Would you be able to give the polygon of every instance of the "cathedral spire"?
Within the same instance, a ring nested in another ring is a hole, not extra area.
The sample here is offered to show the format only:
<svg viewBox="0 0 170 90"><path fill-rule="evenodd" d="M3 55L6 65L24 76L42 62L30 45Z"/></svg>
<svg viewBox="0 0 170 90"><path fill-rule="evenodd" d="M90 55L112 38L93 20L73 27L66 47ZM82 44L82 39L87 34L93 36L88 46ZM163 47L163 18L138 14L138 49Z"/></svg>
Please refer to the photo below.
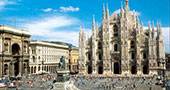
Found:
<svg viewBox="0 0 170 90"><path fill-rule="evenodd" d="M125 0L125 6L128 7L128 4L129 0Z"/></svg>
<svg viewBox="0 0 170 90"><path fill-rule="evenodd" d="M96 32L95 29L95 16L93 14L93 23L92 28L93 30L92 31L94 36Z"/></svg>
<svg viewBox="0 0 170 90"><path fill-rule="evenodd" d="M143 21L141 21L141 26L143 29Z"/></svg>
<svg viewBox="0 0 170 90"><path fill-rule="evenodd" d="M137 14L136 21L136 25L137 33L140 34L140 27L139 18Z"/></svg>
<svg viewBox="0 0 170 90"><path fill-rule="evenodd" d="M140 28L139 18L137 14L136 23L137 28Z"/></svg>
<svg viewBox="0 0 170 90"><path fill-rule="evenodd" d="M123 19L124 14L123 11L123 6L121 1L121 6L120 15Z"/></svg>
<svg viewBox="0 0 170 90"><path fill-rule="evenodd" d="M162 35L161 24L160 22L157 22L157 36L160 41L162 39Z"/></svg>
<svg viewBox="0 0 170 90"><path fill-rule="evenodd" d="M108 3L107 4L107 14L106 18L109 19L109 14Z"/></svg>
<svg viewBox="0 0 170 90"><path fill-rule="evenodd" d="M159 34L159 22L157 20L157 37Z"/></svg>
<svg viewBox="0 0 170 90"><path fill-rule="evenodd" d="M151 30L151 23L149 19L149 30Z"/></svg>
<svg viewBox="0 0 170 90"><path fill-rule="evenodd" d="M151 31L151 23L149 19L149 38L153 37L152 36Z"/></svg>
<svg viewBox="0 0 170 90"><path fill-rule="evenodd" d="M95 16L93 14L93 24L92 27L94 31L95 28Z"/></svg>
<svg viewBox="0 0 170 90"><path fill-rule="evenodd" d="M134 9L133 12L133 17L135 20L136 13Z"/></svg>
<svg viewBox="0 0 170 90"><path fill-rule="evenodd" d="M155 38L155 34L154 25L154 21L152 21L152 38Z"/></svg>
<svg viewBox="0 0 170 90"><path fill-rule="evenodd" d="M143 31L143 21L141 21L141 26L140 33L144 32Z"/></svg>
<svg viewBox="0 0 170 90"><path fill-rule="evenodd" d="M159 24L159 35L162 36L162 32L161 25L161 21Z"/></svg>
<svg viewBox="0 0 170 90"><path fill-rule="evenodd" d="M126 0L125 1L125 10L128 11L129 9L128 2L130 1Z"/></svg>
<svg viewBox="0 0 170 90"><path fill-rule="evenodd" d="M80 34L82 31L81 25L80 24Z"/></svg>
<svg viewBox="0 0 170 90"><path fill-rule="evenodd" d="M103 3L103 21L105 18L105 5Z"/></svg>

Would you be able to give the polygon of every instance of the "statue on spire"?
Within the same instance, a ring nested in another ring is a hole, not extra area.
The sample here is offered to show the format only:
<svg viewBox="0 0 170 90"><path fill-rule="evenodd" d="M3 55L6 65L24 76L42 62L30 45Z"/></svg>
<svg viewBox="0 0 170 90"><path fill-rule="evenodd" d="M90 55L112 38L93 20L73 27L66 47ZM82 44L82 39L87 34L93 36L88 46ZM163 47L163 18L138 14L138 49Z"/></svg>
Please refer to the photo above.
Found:
<svg viewBox="0 0 170 90"><path fill-rule="evenodd" d="M125 7L128 7L128 2L130 1L126 0L125 1Z"/></svg>

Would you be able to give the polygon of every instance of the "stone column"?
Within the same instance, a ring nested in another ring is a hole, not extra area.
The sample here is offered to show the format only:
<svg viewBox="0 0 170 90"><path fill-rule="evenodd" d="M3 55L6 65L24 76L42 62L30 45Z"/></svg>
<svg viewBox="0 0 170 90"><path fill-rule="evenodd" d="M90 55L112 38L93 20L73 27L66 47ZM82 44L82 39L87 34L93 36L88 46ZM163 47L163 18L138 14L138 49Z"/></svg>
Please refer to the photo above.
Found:
<svg viewBox="0 0 170 90"><path fill-rule="evenodd" d="M11 69L10 73L11 71L11 76L15 76L14 63L15 62L11 62L11 67L10 71Z"/></svg>
<svg viewBox="0 0 170 90"><path fill-rule="evenodd" d="M2 74L3 71L2 68L3 67L2 60L0 60L0 77L4 76Z"/></svg>
<svg viewBox="0 0 170 90"><path fill-rule="evenodd" d="M19 75L20 77L23 73L23 70L22 72L23 68L22 61L20 57L19 62Z"/></svg>

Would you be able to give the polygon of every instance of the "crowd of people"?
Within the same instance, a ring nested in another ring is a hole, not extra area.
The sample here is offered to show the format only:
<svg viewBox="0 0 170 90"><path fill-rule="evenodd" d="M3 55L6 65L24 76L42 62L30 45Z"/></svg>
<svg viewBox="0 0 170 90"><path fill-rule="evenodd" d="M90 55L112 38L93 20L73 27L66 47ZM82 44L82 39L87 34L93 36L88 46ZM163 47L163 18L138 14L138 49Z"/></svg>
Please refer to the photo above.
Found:
<svg viewBox="0 0 170 90"><path fill-rule="evenodd" d="M132 78L128 77L123 78L113 77L102 77L86 76L80 76L76 75L71 77L71 80L74 81L74 85L78 88L82 90L123 90L121 89L126 90L131 90L140 88L138 89L140 90L144 90L148 88L148 89L153 88L160 88L161 90L162 86L160 82L159 78L155 77L149 77L143 78L139 77L139 78L134 77L136 78L130 77ZM84 88L85 87L87 88Z"/></svg>
<svg viewBox="0 0 170 90"><path fill-rule="evenodd" d="M0 86L0 89L3 90L9 89L12 90L43 90L52 89L53 87L53 82L57 76L55 75L57 74L44 74L42 75L32 75L28 76L16 77L12 77L4 78L0 79L0 82L2 86Z"/></svg>
<svg viewBox="0 0 170 90"><path fill-rule="evenodd" d="M74 76L70 76L70 80L68 80L74 83L72 84L68 84L68 86L71 85L70 87L76 86L75 87L81 90L123 90L134 90L132 89L138 90L152 89L156 88L161 90L163 86L163 83L161 77L156 76L152 77L120 77L122 78L116 77L109 77L105 76L105 77L90 76L76 75L72 75ZM51 72L51 74L33 75L24 76L20 77L11 77L1 78L0 81L0 89L3 90L50 90L56 87L58 85L54 85L55 82L57 77L57 74L52 74Z"/></svg>

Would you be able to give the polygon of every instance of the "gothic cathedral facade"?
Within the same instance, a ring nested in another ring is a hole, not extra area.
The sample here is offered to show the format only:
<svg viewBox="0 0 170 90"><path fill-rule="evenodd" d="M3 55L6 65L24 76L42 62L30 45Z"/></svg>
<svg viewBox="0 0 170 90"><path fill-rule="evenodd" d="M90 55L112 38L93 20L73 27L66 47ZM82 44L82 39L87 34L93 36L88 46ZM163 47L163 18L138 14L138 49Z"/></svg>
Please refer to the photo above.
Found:
<svg viewBox="0 0 170 90"><path fill-rule="evenodd" d="M131 13L128 4L128 0L125 0L125 9L121 4L120 14L114 13L110 16L109 13L108 5L107 4L106 15L105 14L105 8L103 5L103 17L102 24L101 26L95 25L95 20L93 15L92 35L90 37L86 38L86 34L84 29L80 27L79 38L79 74L85 74L85 75L89 74L96 75L100 74L103 75L107 74L112 75L121 75L125 76L134 75L140 76L149 75L158 75L157 71L165 69L165 51L163 39L162 35L161 24L157 22L157 28L154 28L154 24L152 21L152 27L150 22L149 20L149 25L147 29L144 29L143 24L142 22L140 26L140 22L138 16L135 12Z"/></svg>

